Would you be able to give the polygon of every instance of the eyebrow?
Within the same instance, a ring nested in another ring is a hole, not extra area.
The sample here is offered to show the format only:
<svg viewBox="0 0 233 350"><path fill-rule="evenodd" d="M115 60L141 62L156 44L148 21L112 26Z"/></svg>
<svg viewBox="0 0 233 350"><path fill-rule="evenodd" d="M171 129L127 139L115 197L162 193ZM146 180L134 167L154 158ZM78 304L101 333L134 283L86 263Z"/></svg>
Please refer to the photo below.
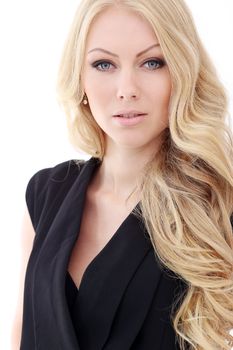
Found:
<svg viewBox="0 0 233 350"><path fill-rule="evenodd" d="M95 48L91 50L88 53L88 54L94 51L101 51L110 55L117 57L119 57L118 55L107 50L100 48ZM153 48L158 47L161 45L158 43L156 44L155 44L140 52L135 56L138 57L139 57L145 53Z"/></svg>

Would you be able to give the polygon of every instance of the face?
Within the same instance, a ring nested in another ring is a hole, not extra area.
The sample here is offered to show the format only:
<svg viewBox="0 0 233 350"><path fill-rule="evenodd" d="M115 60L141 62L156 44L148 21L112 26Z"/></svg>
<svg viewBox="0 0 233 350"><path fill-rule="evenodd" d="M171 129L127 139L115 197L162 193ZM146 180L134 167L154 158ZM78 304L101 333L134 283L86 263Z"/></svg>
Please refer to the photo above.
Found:
<svg viewBox="0 0 233 350"><path fill-rule="evenodd" d="M164 59L157 39L149 23L137 14L128 10L111 7L97 16L91 26L87 39L82 78L90 109L95 120L104 132L107 144L115 147L136 148L149 148L153 150L158 142L163 131L168 125L168 108L171 91L171 81L169 71ZM121 117L115 117L114 115L127 111L136 111L146 114L143 116L129 119Z"/></svg>

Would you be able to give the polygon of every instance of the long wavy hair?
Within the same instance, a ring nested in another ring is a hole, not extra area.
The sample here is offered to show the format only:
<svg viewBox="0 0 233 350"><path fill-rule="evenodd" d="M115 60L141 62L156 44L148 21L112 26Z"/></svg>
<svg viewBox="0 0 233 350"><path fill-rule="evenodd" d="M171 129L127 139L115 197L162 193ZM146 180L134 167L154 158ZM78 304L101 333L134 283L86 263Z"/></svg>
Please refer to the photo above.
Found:
<svg viewBox="0 0 233 350"><path fill-rule="evenodd" d="M197 32L190 12L183 0L82 0L78 8L64 48L58 75L58 98L66 113L70 140L77 149L102 160L105 153L105 143L104 134L92 115L89 106L82 103L84 94L82 79L82 73L86 40L90 26L95 16L109 6L122 6L133 11L147 19L159 40L164 57L169 69L172 82L172 94L170 99L169 126L164 132L162 145L156 156L145 166L143 179L141 187L142 195L140 206L143 218L157 256L162 265L172 271L179 278L186 282L188 287L184 299L172 314L172 321L181 349L196 349L204 350L223 349L230 350L233 345L233 338L230 332L233 327L233 236L230 218L233 212L233 138L229 123L228 102L225 90L209 57L202 44Z"/></svg>

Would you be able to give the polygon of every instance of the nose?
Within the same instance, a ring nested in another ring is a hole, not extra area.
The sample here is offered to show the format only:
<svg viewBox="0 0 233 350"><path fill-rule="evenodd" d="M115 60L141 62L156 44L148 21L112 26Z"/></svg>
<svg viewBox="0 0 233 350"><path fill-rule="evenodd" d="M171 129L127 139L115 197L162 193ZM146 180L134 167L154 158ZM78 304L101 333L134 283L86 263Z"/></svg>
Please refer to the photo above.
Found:
<svg viewBox="0 0 233 350"><path fill-rule="evenodd" d="M133 72L130 72L129 69L126 73L122 74L118 88L117 94L117 98L121 100L125 100L128 101L132 100L136 100L140 97L139 94L139 90L136 84L135 80L135 76L133 76Z"/></svg>

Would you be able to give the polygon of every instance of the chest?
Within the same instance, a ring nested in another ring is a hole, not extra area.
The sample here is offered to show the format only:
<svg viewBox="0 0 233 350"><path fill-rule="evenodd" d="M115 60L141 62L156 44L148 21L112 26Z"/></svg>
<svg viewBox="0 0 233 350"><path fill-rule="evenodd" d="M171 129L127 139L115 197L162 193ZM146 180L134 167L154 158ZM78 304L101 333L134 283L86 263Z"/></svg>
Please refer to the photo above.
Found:
<svg viewBox="0 0 233 350"><path fill-rule="evenodd" d="M69 260L68 270L75 284L79 288L83 276L88 266L91 262L101 251L104 248L133 209L134 205L129 208L118 204L120 203L116 203L105 201L99 201L87 200L83 209L81 225L79 230L78 237L76 241Z"/></svg>

